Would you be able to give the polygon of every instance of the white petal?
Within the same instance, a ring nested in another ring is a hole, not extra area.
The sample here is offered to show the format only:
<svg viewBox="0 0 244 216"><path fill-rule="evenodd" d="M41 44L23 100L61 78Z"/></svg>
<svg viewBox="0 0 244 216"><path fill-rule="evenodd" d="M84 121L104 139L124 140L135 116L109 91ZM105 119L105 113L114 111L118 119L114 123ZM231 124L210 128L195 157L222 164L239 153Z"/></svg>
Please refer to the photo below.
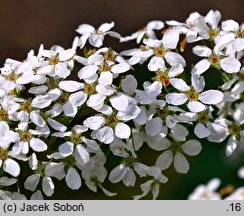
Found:
<svg viewBox="0 0 244 216"><path fill-rule="evenodd" d="M63 110L65 115L70 117L74 117L76 115L77 111L77 107L72 105L69 101L63 105Z"/></svg>
<svg viewBox="0 0 244 216"><path fill-rule="evenodd" d="M83 67L78 73L78 77L81 79L85 79L91 77L96 74L97 70L98 70L98 66L94 65L90 65Z"/></svg>
<svg viewBox="0 0 244 216"><path fill-rule="evenodd" d="M193 156L198 155L201 151L202 147L200 142L196 140L190 140L188 141L182 145L182 149L184 152L185 153L188 155Z"/></svg>
<svg viewBox="0 0 244 216"><path fill-rule="evenodd" d="M236 21L232 20L225 20L227 21L223 21L221 24L221 28L225 31L233 31L233 32L238 30L239 29L239 25Z"/></svg>
<svg viewBox="0 0 244 216"><path fill-rule="evenodd" d="M46 175L43 179L42 183L42 187L43 191L44 192L46 196L51 197L53 195L55 186L54 185L54 184L51 178L50 177L46 177Z"/></svg>
<svg viewBox="0 0 244 216"><path fill-rule="evenodd" d="M182 125L178 124L173 128L171 130L172 137L176 140L181 141L185 141L186 139L186 135L187 137L189 133L187 129Z"/></svg>
<svg viewBox="0 0 244 216"><path fill-rule="evenodd" d="M99 146L96 141L92 139L88 139L84 137L82 137L82 140L86 145L94 150L99 150Z"/></svg>
<svg viewBox="0 0 244 216"><path fill-rule="evenodd" d="M31 191L35 191L40 179L40 175L36 174L34 174L32 175L27 177L27 178L24 184L24 188Z"/></svg>
<svg viewBox="0 0 244 216"><path fill-rule="evenodd" d="M203 59L197 63L192 69L191 73L193 74L197 74L199 75L205 72L210 67L211 63L210 64L209 60L205 59Z"/></svg>
<svg viewBox="0 0 244 216"><path fill-rule="evenodd" d="M146 92L150 97L154 97L159 95L161 93L162 89L162 83L158 81L155 81L152 83L145 81L147 82L144 82L143 86Z"/></svg>
<svg viewBox="0 0 244 216"><path fill-rule="evenodd" d="M47 95L40 95L36 97L32 100L32 104L31 104L32 106L40 109L48 107L52 102L52 99Z"/></svg>
<svg viewBox="0 0 244 216"><path fill-rule="evenodd" d="M40 94L48 90L48 87L45 85L40 85L42 86L31 87L28 91L29 93L34 94Z"/></svg>
<svg viewBox="0 0 244 216"><path fill-rule="evenodd" d="M149 22L148 21L147 27L148 29L155 30L159 30L163 28L164 26L164 22L163 22L159 20L154 20Z"/></svg>
<svg viewBox="0 0 244 216"><path fill-rule="evenodd" d="M9 158L5 160L3 164L3 170L11 175L15 177L19 176L20 172L20 167L18 163L12 159Z"/></svg>
<svg viewBox="0 0 244 216"><path fill-rule="evenodd" d="M101 47L103 44L104 36L102 35L95 34L91 34L89 37L89 42L92 46L97 47Z"/></svg>
<svg viewBox="0 0 244 216"><path fill-rule="evenodd" d="M104 86L111 85L113 81L113 74L111 72L107 71L103 72L102 72L98 80L99 84L100 84Z"/></svg>
<svg viewBox="0 0 244 216"><path fill-rule="evenodd" d="M74 93L70 95L69 99L70 103L74 106L78 106L77 107L82 105L87 99L87 94L81 91Z"/></svg>
<svg viewBox="0 0 244 216"><path fill-rule="evenodd" d="M196 113L204 111L206 108L206 106L200 102L198 101L189 101L187 105L188 109L192 112L195 112Z"/></svg>
<svg viewBox="0 0 244 216"><path fill-rule="evenodd" d="M40 190L37 190L36 192L31 195L30 200L44 200L44 198Z"/></svg>
<svg viewBox="0 0 244 216"><path fill-rule="evenodd" d="M114 133L112 129L113 128L111 128L107 126L104 127L100 129L96 132L96 137L99 141L104 143L107 144L111 143L114 139Z"/></svg>
<svg viewBox="0 0 244 216"><path fill-rule="evenodd" d="M110 22L112 23L105 23L101 24L99 28L98 29L99 31L104 32L104 33L108 31L112 28L114 27L114 22Z"/></svg>
<svg viewBox="0 0 244 216"><path fill-rule="evenodd" d="M9 186L14 184L18 181L17 180L16 178L9 178L5 176L4 176L0 178L0 186Z"/></svg>
<svg viewBox="0 0 244 216"><path fill-rule="evenodd" d="M123 139L129 138L131 133L131 129L130 128L127 124L119 122L115 127L115 135L120 138Z"/></svg>
<svg viewBox="0 0 244 216"><path fill-rule="evenodd" d="M208 57L212 54L212 50L209 48L205 46L197 45L199 46L195 46L193 49L193 53L197 55L198 56L204 57Z"/></svg>
<svg viewBox="0 0 244 216"><path fill-rule="evenodd" d="M158 117L154 118L153 118L147 122L145 128L146 134L150 136L154 136L156 135L161 131L162 127L162 119Z"/></svg>
<svg viewBox="0 0 244 216"><path fill-rule="evenodd" d="M122 81L121 83L123 91L126 93L130 95L134 93L137 88L137 81L133 75L127 75Z"/></svg>
<svg viewBox="0 0 244 216"><path fill-rule="evenodd" d="M120 164L111 171L109 177L109 181L113 183L117 183L121 181L124 177L126 173L126 167L122 164Z"/></svg>
<svg viewBox="0 0 244 216"><path fill-rule="evenodd" d="M79 144L78 146L77 144L74 154L75 158L78 164L84 165L85 164L89 162L90 158L89 154L86 149L86 148Z"/></svg>
<svg viewBox="0 0 244 216"><path fill-rule="evenodd" d="M91 32L95 31L95 28L92 26L88 24L81 24L83 25L79 25L78 29L76 29L76 33L77 32L82 35L85 34L91 33Z"/></svg>
<svg viewBox="0 0 244 216"><path fill-rule="evenodd" d="M110 86L106 86L98 84L96 87L96 91L101 94L106 96L110 96L114 94L115 92L116 94L116 89L114 87Z"/></svg>
<svg viewBox="0 0 244 216"><path fill-rule="evenodd" d="M223 70L228 73L236 73L240 71L241 63L236 59L232 57L227 57L220 60L220 65Z"/></svg>
<svg viewBox="0 0 244 216"><path fill-rule="evenodd" d="M55 162L52 162L48 163L45 167L45 175L50 177L54 177L58 179L58 180L62 180L63 179L65 175L64 168L64 163L62 162L57 163Z"/></svg>
<svg viewBox="0 0 244 216"><path fill-rule="evenodd" d="M168 76L171 78L179 76L184 70L183 66L181 64L177 64L173 66L172 66L168 73Z"/></svg>
<svg viewBox="0 0 244 216"><path fill-rule="evenodd" d="M130 65L128 63L124 62L117 64L112 66L111 71L116 74L122 73L126 72L130 70Z"/></svg>
<svg viewBox="0 0 244 216"><path fill-rule="evenodd" d="M67 127L57 121L50 118L48 118L48 122L51 127L56 130L62 132L66 131Z"/></svg>
<svg viewBox="0 0 244 216"><path fill-rule="evenodd" d="M59 54L59 57L60 61L66 61L70 59L75 55L76 51L73 49L69 49L65 50Z"/></svg>
<svg viewBox="0 0 244 216"><path fill-rule="evenodd" d="M109 101L110 101L110 102L113 107L114 108L119 111L126 111L127 108L129 104L129 101L127 96L123 94L118 94L115 96L111 97Z"/></svg>
<svg viewBox="0 0 244 216"><path fill-rule="evenodd" d="M169 168L169 167L171 164L173 160L173 154L171 150L166 150L168 151L165 151L157 158L156 163L155 163L157 167L161 168L161 170L165 170L165 169Z"/></svg>
<svg viewBox="0 0 244 216"><path fill-rule="evenodd" d="M83 84L79 82L70 80L66 81L62 81L59 83L59 87L63 90L65 90L67 92L74 92L80 90L83 86Z"/></svg>
<svg viewBox="0 0 244 216"><path fill-rule="evenodd" d="M59 153L64 157L66 157L72 154L74 150L74 144L70 142L66 142L62 144L59 146Z"/></svg>
<svg viewBox="0 0 244 216"><path fill-rule="evenodd" d="M184 59L180 54L173 52L167 52L164 57L165 57L166 61L172 66L174 66L180 64L184 67L186 66L186 63Z"/></svg>
<svg viewBox="0 0 244 216"><path fill-rule="evenodd" d="M186 174L188 172L189 168L189 164L187 160L183 154L178 152L177 152L174 157L174 164L175 170L179 173Z"/></svg>
<svg viewBox="0 0 244 216"><path fill-rule="evenodd" d="M93 117L88 117L83 123L84 125L93 130L97 130L102 127L105 123L105 119L101 116L91 116Z"/></svg>
<svg viewBox="0 0 244 216"><path fill-rule="evenodd" d="M169 29L171 30L167 30L164 34L162 39L163 45L167 48L171 49L175 49L177 46L179 39L179 31L176 29Z"/></svg>
<svg viewBox="0 0 244 216"><path fill-rule="evenodd" d="M202 92L205 86L205 81L203 76L198 77L200 76L196 74L192 74L191 79L192 85L195 91L198 92Z"/></svg>
<svg viewBox="0 0 244 216"><path fill-rule="evenodd" d="M76 169L72 167L71 166L68 170L67 174L65 178L65 179L67 186L73 190L78 190L81 186L81 178Z"/></svg>
<svg viewBox="0 0 244 216"><path fill-rule="evenodd" d="M158 69L162 69L160 70L165 71L166 69L165 62L163 58L161 57L153 56L155 57L152 57L148 65L148 69L151 71L157 71Z"/></svg>
<svg viewBox="0 0 244 216"><path fill-rule="evenodd" d="M30 118L35 125L42 127L45 125L45 121L44 120L41 116L38 111L32 111L30 114Z"/></svg>
<svg viewBox="0 0 244 216"><path fill-rule="evenodd" d="M209 129L205 127L202 123L199 123L195 126L194 131L195 135L199 138L204 138L208 137L211 133Z"/></svg>
<svg viewBox="0 0 244 216"><path fill-rule="evenodd" d="M226 155L229 156L233 154L237 146L237 141L235 136L231 136L228 141L226 148Z"/></svg>
<svg viewBox="0 0 244 216"><path fill-rule="evenodd" d="M199 99L202 103L207 104L217 104L223 101L224 95L221 91L215 90L209 90L204 92L199 95Z"/></svg>
<svg viewBox="0 0 244 216"><path fill-rule="evenodd" d="M123 179L123 183L128 187L131 186L133 187L135 185L136 179L135 173L134 173L133 169L129 168L127 168L126 174Z"/></svg>
<svg viewBox="0 0 244 216"><path fill-rule="evenodd" d="M42 152L47 150L47 146L46 143L41 140L37 138L32 138L30 141L30 147L36 152Z"/></svg>
<svg viewBox="0 0 244 216"><path fill-rule="evenodd" d="M171 78L170 81L171 85L175 88L181 91L189 91L190 89L190 88L186 83L185 81L179 78Z"/></svg>
<svg viewBox="0 0 244 216"><path fill-rule="evenodd" d="M181 93L170 93L166 95L166 102L170 104L176 105L176 106L184 104L187 100L187 98L185 94Z"/></svg>
<svg viewBox="0 0 244 216"><path fill-rule="evenodd" d="M87 106L97 109L102 108L102 107L104 103L104 101L106 98L107 97L99 93L97 94L91 95L87 101Z"/></svg>

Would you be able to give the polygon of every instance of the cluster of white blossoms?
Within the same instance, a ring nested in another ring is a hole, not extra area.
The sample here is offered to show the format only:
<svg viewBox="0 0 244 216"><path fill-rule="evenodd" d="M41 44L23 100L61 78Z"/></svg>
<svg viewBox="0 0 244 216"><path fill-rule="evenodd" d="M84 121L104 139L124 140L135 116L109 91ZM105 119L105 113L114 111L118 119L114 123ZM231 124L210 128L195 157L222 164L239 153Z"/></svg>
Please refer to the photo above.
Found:
<svg viewBox="0 0 244 216"><path fill-rule="evenodd" d="M202 148L201 142L226 142L226 155L232 155L238 145L244 145L244 68L242 59L244 50L244 27L233 20L220 21L221 12L212 10L205 17L196 12L191 14L184 23L173 21L151 21L143 29L125 37L111 30L114 26L113 22L103 24L97 29L87 24L80 25L77 30L80 36L75 38L71 48L65 49L59 46L53 46L50 50L41 45L37 54L31 50L24 61L7 59L0 73L0 197L6 199L26 199L25 194L33 194L28 199L42 199L46 196L51 197L55 191L54 179L63 180L69 189L80 190L83 184L96 193L99 189L109 196L117 195L103 187L105 180L114 183L122 182L126 187L137 185L137 179L140 178L142 194L132 197L137 200L152 192L153 200L158 197L160 186L169 180L162 172L172 166L179 173L187 173L190 167L187 157L199 155ZM131 40L136 40L135 48L118 52L109 47L103 46L106 36L116 37L121 43ZM150 154L154 151L159 151L155 154Z"/></svg>

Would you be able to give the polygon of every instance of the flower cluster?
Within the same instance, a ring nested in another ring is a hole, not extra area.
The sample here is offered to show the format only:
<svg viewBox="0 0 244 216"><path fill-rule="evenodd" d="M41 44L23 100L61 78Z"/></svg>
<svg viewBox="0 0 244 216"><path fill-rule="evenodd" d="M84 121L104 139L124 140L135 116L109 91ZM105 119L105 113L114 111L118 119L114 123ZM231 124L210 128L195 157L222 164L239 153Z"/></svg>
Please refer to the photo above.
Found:
<svg viewBox="0 0 244 216"><path fill-rule="evenodd" d="M105 180L115 184L122 181L125 186L135 186L138 178L142 178L141 190L143 194L134 196L134 199L139 199L151 192L154 200L158 197L160 186L169 180L162 172L172 165L177 173L187 173L190 167L187 158L199 154L202 148L201 141L220 142L227 140L226 154L231 155L244 138L244 68L241 63L244 49L244 27L233 20L220 21L221 12L211 10L205 17L196 12L191 14L183 24L173 20L164 22L157 20L149 22L143 29L125 37L111 30L114 26L113 22L103 24L97 29L87 24L81 24L76 31L80 34L73 41L72 48L66 49L54 45L50 50L41 45L38 52L30 51L24 61L7 59L0 72L0 168L0 197L5 198L20 199L25 197L22 193L28 190L33 192L31 199L44 199L43 195L50 197L54 194L55 188L53 179L63 180L71 190L79 190L83 183L94 192L101 190L108 196L116 195L102 186ZM116 37L121 43L131 40L136 40L135 48L118 52L102 44L106 36ZM152 162L143 149L160 152ZM187 53L188 48L194 55L189 57ZM211 83L211 77L218 81ZM117 165L111 168L111 161ZM20 181L23 186L20 193Z"/></svg>

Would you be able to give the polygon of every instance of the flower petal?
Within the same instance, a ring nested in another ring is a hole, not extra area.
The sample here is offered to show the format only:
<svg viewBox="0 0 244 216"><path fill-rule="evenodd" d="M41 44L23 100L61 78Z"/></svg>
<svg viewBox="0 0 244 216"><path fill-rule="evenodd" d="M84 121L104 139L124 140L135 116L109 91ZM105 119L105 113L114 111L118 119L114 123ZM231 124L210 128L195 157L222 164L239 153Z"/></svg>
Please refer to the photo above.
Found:
<svg viewBox="0 0 244 216"><path fill-rule="evenodd" d="M174 157L174 164L175 170L179 173L186 174L189 170L189 164L187 160L183 154L178 152L177 152Z"/></svg>
<svg viewBox="0 0 244 216"><path fill-rule="evenodd" d="M115 135L120 138L123 139L129 138L131 133L131 129L130 128L127 124L120 122L115 126Z"/></svg>
<svg viewBox="0 0 244 216"><path fill-rule="evenodd" d="M202 147L200 142L196 140L189 140L182 145L182 149L184 152L185 153L188 155L193 156L198 155L201 151Z"/></svg>

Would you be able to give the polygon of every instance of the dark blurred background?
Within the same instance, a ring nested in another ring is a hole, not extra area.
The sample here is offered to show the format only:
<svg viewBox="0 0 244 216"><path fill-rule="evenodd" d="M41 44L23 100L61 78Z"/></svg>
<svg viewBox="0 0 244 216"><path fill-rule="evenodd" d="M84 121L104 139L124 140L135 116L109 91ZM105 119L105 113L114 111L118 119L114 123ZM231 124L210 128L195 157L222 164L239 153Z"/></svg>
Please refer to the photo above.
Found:
<svg viewBox="0 0 244 216"><path fill-rule="evenodd" d="M167 20L172 19L180 21L184 21L191 12L197 11L204 15L211 9L218 9L222 14L222 19L233 19L239 22L243 22L244 14L243 16L244 0L233 0L229 1L219 0L210 1L190 0L172 0L168 1L158 0L124 0L119 1L105 0L101 1L91 0L84 1L78 0L66 1L68 0L23 0L19 1L15 0L0 0L1 4L0 9L0 64L2 65L7 57L21 60L25 59L27 52L32 49L37 50L42 42L47 49L56 44L69 48L73 39L76 35L75 30L79 24L88 23L97 27L104 22L114 21L116 25L114 30L120 32L123 36L129 34L141 28L149 21L153 19ZM186 199L196 186L201 183L205 183L213 177L220 177L223 182L222 186L232 184L237 187L243 185L244 181L239 179L236 174L237 169L244 156L237 156L227 159L224 152L225 144L216 144L203 142L203 150L200 155L194 158L189 161L191 169L187 175L177 174L172 168L165 173L169 178L169 182L162 186L159 199ZM65 188L63 183L57 183L54 199L105 199L106 197L101 193L91 193L84 185L81 190L74 192ZM122 184L113 185L106 183L107 188L121 193L114 199L130 199L132 195L140 193L139 188L133 189L127 189ZM146 148L144 153L148 156Z"/></svg>

